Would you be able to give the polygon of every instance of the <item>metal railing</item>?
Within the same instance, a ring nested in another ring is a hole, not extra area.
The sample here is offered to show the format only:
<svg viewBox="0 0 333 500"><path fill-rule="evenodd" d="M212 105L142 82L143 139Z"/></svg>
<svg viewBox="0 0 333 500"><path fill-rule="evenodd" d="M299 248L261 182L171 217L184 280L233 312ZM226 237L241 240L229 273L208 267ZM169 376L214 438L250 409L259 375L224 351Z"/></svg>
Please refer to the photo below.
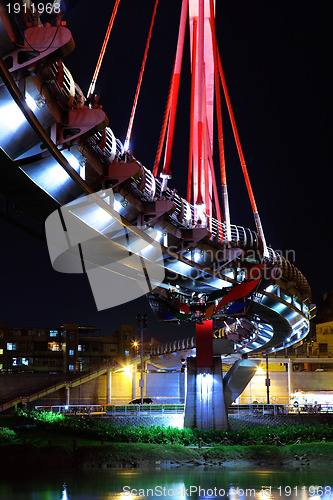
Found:
<svg viewBox="0 0 333 500"><path fill-rule="evenodd" d="M139 405L130 404L128 405L63 405L41 406L35 406L36 410L44 410L66 415L79 416L146 416L170 414L183 415L185 410L185 404L147 404ZM231 405L228 409L228 415L275 416L307 414L333 414L333 404L302 404L251 404Z"/></svg>
<svg viewBox="0 0 333 500"><path fill-rule="evenodd" d="M35 410L41 410L48 411L65 415L82 416L100 416L105 414L105 405L54 405L50 406L35 406Z"/></svg>
<svg viewBox="0 0 333 500"><path fill-rule="evenodd" d="M307 404L303 403L299 404L296 403L292 404L249 404L231 405L228 409L228 415L251 415L255 416L262 415L288 415L292 414L296 415L301 414L322 414L333 413L333 404Z"/></svg>
<svg viewBox="0 0 333 500"><path fill-rule="evenodd" d="M110 416L132 416L141 415L143 416L167 414L175 414L184 415L185 404L137 404L139 405L130 404L128 405L63 405L41 406L35 406L36 410L52 411L52 412L66 415L79 416L99 416L103 415Z"/></svg>
<svg viewBox="0 0 333 500"><path fill-rule="evenodd" d="M139 404L137 405L132 404L128 405L122 405L106 406L106 415L111 415L115 416L120 415L141 415L180 414L184 414L185 406L184 404Z"/></svg>

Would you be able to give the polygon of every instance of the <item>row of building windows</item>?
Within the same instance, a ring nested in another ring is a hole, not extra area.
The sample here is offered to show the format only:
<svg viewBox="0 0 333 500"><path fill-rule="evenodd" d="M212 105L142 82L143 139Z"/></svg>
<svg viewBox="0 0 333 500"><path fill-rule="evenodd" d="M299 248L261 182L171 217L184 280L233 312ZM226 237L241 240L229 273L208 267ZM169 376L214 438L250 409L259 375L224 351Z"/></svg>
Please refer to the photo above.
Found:
<svg viewBox="0 0 333 500"><path fill-rule="evenodd" d="M80 352L88 351L97 352L102 352L104 351L113 352L117 350L117 345L110 344L103 346L102 344L98 345L78 344L77 349ZM46 350L46 346L43 342L43 345L39 345L40 343L35 344L31 343L30 345L22 343L16 343L8 342L6 345L7 351L24 350L26 351L35 349L36 350ZM47 343L47 349L54 352L65 350L66 344L51 342ZM74 349L69 349L69 355L74 355ZM0 355L3 354L3 348L0 348Z"/></svg>
<svg viewBox="0 0 333 500"><path fill-rule="evenodd" d="M0 323L0 370L23 371L44 371L49 365L52 371L79 371L100 365L102 363L110 362L110 360L121 359L130 355L133 336L131 325L122 325L111 337L100 337L100 330L93 327L81 327L75 324L66 324L57 329L14 328L8 327L7 323Z"/></svg>

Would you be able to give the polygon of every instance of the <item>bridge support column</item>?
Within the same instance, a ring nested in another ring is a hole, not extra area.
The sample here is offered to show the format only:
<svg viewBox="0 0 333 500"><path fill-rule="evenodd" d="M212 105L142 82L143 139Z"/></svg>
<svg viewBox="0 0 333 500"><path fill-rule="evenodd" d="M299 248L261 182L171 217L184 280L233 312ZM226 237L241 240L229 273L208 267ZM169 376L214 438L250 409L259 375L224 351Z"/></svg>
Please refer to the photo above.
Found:
<svg viewBox="0 0 333 500"><path fill-rule="evenodd" d="M196 325L196 346L197 358L187 358L187 390L185 408L185 416L184 425L187 427L197 427L203 429L228 429L228 423L226 407L224 400L223 379L221 357L213 357L213 321L209 320L200 325Z"/></svg>
<svg viewBox="0 0 333 500"><path fill-rule="evenodd" d="M213 369L203 369L197 366L196 358L190 356L187 360L187 386L184 427L207 429L228 429L228 423L227 413L224 399L223 382L222 365L220 357L213 357Z"/></svg>
<svg viewBox="0 0 333 500"><path fill-rule="evenodd" d="M107 379L107 386L106 403L107 405L111 405L111 390L112 386L111 373L112 373L111 371L107 371L106 375Z"/></svg>

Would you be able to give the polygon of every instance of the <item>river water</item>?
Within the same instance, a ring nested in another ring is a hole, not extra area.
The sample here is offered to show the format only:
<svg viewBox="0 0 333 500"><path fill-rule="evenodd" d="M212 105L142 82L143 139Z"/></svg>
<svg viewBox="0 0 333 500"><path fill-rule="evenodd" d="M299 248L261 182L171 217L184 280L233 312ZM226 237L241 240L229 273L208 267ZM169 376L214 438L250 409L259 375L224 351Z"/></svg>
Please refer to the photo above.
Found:
<svg viewBox="0 0 333 500"><path fill-rule="evenodd" d="M207 500L217 498L223 498L230 500L282 500L286 499L299 500L333 500L333 472L329 470L316 472L307 470L293 471L230 471L220 470L208 471L201 468L178 468L155 470L132 469L128 470L112 469L106 471L74 473L50 472L46 475L36 477L26 476L20 471L15 478L1 478L0 487L0 500L109 500L172 499L176 500L197 499Z"/></svg>

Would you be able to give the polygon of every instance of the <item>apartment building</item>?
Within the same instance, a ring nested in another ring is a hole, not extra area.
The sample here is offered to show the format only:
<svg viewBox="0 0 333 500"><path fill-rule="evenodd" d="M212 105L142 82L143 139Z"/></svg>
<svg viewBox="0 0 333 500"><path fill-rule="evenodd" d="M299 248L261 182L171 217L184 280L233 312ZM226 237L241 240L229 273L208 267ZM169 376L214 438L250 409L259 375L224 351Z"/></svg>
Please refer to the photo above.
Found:
<svg viewBox="0 0 333 500"><path fill-rule="evenodd" d="M100 329L88 326L80 326L76 324L68 323L59 327L47 328L25 327L21 328L11 327L6 323L0 323L0 370L8 372L48 372L59 373L76 372L95 368L107 364L111 365L119 361L123 361L132 354L133 344L133 332L132 325L121 325L118 330L108 337L101 336Z"/></svg>

